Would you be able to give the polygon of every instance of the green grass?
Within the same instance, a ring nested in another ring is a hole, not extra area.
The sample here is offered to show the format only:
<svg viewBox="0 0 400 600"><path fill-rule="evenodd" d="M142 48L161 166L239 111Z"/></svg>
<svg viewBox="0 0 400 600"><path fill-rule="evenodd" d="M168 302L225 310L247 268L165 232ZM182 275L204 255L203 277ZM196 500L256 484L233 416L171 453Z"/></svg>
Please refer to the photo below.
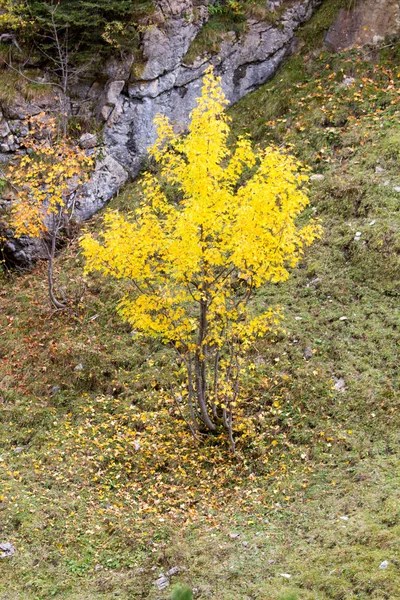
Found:
<svg viewBox="0 0 400 600"><path fill-rule="evenodd" d="M25 100L30 101L41 98L49 92L49 86L29 81L15 71L5 70L0 70L0 103L4 103L6 105L15 101L17 95L21 95ZM34 79L40 74L37 71L29 70L25 72L27 77Z"/></svg>
<svg viewBox="0 0 400 600"><path fill-rule="evenodd" d="M2 275L0 291L0 477L0 540L13 542L16 556L0 561L0 597L48 600L171 598L172 587L161 592L151 583L173 566L182 568L171 580L198 589L198 598L228 600L397 600L400 587L398 547L400 532L399 376L400 202L400 129L398 97L400 56L395 46L370 53L355 51L333 55L303 47L302 54L292 58L275 79L231 109L235 136L246 132L260 147L270 142L289 147L324 178L310 182L310 212L319 215L325 232L286 283L267 287L258 293L258 302L284 306L286 334L272 343L263 342L250 353L243 383L242 417L249 423L244 433L237 433L239 460L233 460L223 440L211 439L201 448L195 446L171 398L170 386L181 382L171 353L159 344L136 339L114 313L119 287L98 277L84 279L78 244L73 240L58 258L59 284L74 302L67 313L55 314L47 307L44 264L30 275ZM113 206L129 213L141 195L134 183L113 201ZM338 378L345 379L345 392L334 388ZM355 78L350 87L342 87L343 76ZM101 226L101 215L88 225L92 230ZM302 353L309 346L313 356L307 361Z"/></svg>

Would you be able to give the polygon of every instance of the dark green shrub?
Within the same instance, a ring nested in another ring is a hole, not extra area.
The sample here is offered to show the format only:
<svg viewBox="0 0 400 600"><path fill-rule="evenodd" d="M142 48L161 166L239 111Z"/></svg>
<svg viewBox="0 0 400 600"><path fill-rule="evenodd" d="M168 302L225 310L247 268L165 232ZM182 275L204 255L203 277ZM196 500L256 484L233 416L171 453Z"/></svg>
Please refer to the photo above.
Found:
<svg viewBox="0 0 400 600"><path fill-rule="evenodd" d="M119 47L124 42L128 45L136 36L138 20L151 13L154 7L153 0L28 0L27 1L13 4L11 8L6 9L14 12L25 24L23 32L26 42L34 41L35 45L44 46L51 49L52 44L51 33L55 27L61 31L68 31L68 45L72 48L78 45L80 51L92 50L95 55L99 48L106 49L109 45L107 38L107 30L116 23L124 25L119 30Z"/></svg>

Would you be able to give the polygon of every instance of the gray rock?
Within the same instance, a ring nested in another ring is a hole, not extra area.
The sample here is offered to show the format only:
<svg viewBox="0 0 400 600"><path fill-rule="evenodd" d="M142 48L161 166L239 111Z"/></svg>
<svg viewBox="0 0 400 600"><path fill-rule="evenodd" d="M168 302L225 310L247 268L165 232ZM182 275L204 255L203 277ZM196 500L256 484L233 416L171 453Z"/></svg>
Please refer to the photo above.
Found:
<svg viewBox="0 0 400 600"><path fill-rule="evenodd" d="M16 98L12 104L8 105L3 108L5 115L7 119L23 120L31 116L36 115L40 113L42 109L38 105L30 104L26 102L20 98Z"/></svg>
<svg viewBox="0 0 400 600"><path fill-rule="evenodd" d="M57 394L61 391L61 386L57 385L58 386L53 386L51 390L50 395L53 396Z"/></svg>
<svg viewBox="0 0 400 600"><path fill-rule="evenodd" d="M370 44L377 44L383 39L388 36L396 37L400 32L399 5L397 0L363 0L363 2L354 2L349 7L343 8L339 11L337 18L329 30L325 38L325 43L329 49L335 52L358 45L363 46Z"/></svg>
<svg viewBox="0 0 400 600"><path fill-rule="evenodd" d="M322 281L322 280L320 277L316 277L308 283L307 283L306 287L319 287Z"/></svg>
<svg viewBox="0 0 400 600"><path fill-rule="evenodd" d="M5 137L10 133L10 128L8 122L4 119L0 121L0 137L4 138Z"/></svg>
<svg viewBox="0 0 400 600"><path fill-rule="evenodd" d="M176 575L180 573L182 569L180 566L176 566L174 567L173 567L166 572L166 576L169 577Z"/></svg>
<svg viewBox="0 0 400 600"><path fill-rule="evenodd" d="M107 121L109 117L113 110L113 107L108 105L104 105L102 108L100 113L104 120Z"/></svg>
<svg viewBox="0 0 400 600"><path fill-rule="evenodd" d="M303 355L306 360L310 360L313 356L313 352L311 347L308 346L304 349L303 354Z"/></svg>
<svg viewBox="0 0 400 600"><path fill-rule="evenodd" d="M168 577L167 577L163 574L161 574L159 578L153 582L153 585L157 587L159 590L160 591L164 589L169 586L170 582Z"/></svg>
<svg viewBox="0 0 400 600"><path fill-rule="evenodd" d="M118 101L121 92L125 84L125 80L118 80L116 81L112 81L108 83L105 94L106 104L114 106Z"/></svg>
<svg viewBox="0 0 400 600"><path fill-rule="evenodd" d="M335 383L334 387L336 391L342 391L342 392L346 390L346 386L345 381L343 378L336 379L335 377Z"/></svg>
<svg viewBox="0 0 400 600"><path fill-rule="evenodd" d="M272 12L276 11L276 9L280 7L281 3L281 0L268 0L267 3L267 8Z"/></svg>
<svg viewBox="0 0 400 600"><path fill-rule="evenodd" d="M349 87L353 86L355 82L355 78L347 76L346 78L345 76L341 85L343 87Z"/></svg>
<svg viewBox="0 0 400 600"><path fill-rule="evenodd" d="M23 137L29 134L29 127L24 121L16 120L10 120L8 123L9 127L13 134Z"/></svg>
<svg viewBox="0 0 400 600"><path fill-rule="evenodd" d="M379 164L377 167L376 165L375 172L377 174L381 174L385 172L386 170L386 169L382 167Z"/></svg>
<svg viewBox="0 0 400 600"><path fill-rule="evenodd" d="M23 236L17 239L12 237L12 233L6 231L5 236L9 239L4 243L3 256L7 264L8 264L21 270L30 270L39 258L45 258L46 254L45 254L43 246L39 240Z"/></svg>
<svg viewBox="0 0 400 600"><path fill-rule="evenodd" d="M388 563L390 562L386 560L380 563L382 564L379 565L379 569L383 570L387 569L390 563Z"/></svg>
<svg viewBox="0 0 400 600"><path fill-rule="evenodd" d="M400 186L394 186L393 189L396 193L400 193Z"/></svg>
<svg viewBox="0 0 400 600"><path fill-rule="evenodd" d="M315 173L317 174L312 174L310 177L310 181L322 181L326 178L325 177L323 174L319 174Z"/></svg>
<svg viewBox="0 0 400 600"><path fill-rule="evenodd" d="M119 60L117 56L112 56L107 59L104 69L104 72L110 80L127 80L130 74L132 66L135 60L135 56L133 52L127 52L124 56L124 61ZM93 91L92 87L90 93L93 94L94 89Z"/></svg>
<svg viewBox="0 0 400 600"><path fill-rule="evenodd" d="M84 370L82 369L84 368L82 363L79 363L79 364L75 366L74 371L77 372Z"/></svg>
<svg viewBox="0 0 400 600"><path fill-rule="evenodd" d="M90 181L81 188L75 201L75 216L80 220L85 220L89 218L104 206L114 194L116 194L128 179L128 173L115 158L107 154L102 160L97 163L95 171Z"/></svg>
<svg viewBox="0 0 400 600"><path fill-rule="evenodd" d="M79 146L83 149L91 149L97 146L98 143L96 135L89 133L84 133L79 139Z"/></svg>
<svg viewBox="0 0 400 600"><path fill-rule="evenodd" d="M0 559L3 559L14 555L15 553L15 548L10 542L0 543L0 551L1 551L0 555Z"/></svg>
<svg viewBox="0 0 400 600"><path fill-rule="evenodd" d="M103 88L100 82L94 82L90 88L89 89L87 94L87 98L93 100L98 100L100 96L101 96L103 92Z"/></svg>

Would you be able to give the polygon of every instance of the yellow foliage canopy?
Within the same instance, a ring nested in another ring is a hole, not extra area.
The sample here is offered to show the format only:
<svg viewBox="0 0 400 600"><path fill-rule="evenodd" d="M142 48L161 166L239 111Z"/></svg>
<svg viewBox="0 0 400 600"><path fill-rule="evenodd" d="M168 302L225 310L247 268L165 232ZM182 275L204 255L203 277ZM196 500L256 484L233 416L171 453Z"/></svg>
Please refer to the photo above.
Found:
<svg viewBox="0 0 400 600"><path fill-rule="evenodd" d="M17 237L24 235L37 238L47 231L52 215L61 215L67 213L71 207L70 199L79 185L83 183L87 178L88 169L93 166L93 158L86 156L84 151L72 143L68 138L58 137L56 123L42 112L28 122L30 130L23 143L28 152L8 168L8 176L17 192L13 201L12 208L11 224Z"/></svg>
<svg viewBox="0 0 400 600"><path fill-rule="evenodd" d="M88 235L82 240L87 272L96 270L134 284L119 306L120 314L136 329L147 335L161 338L185 349L195 349L199 315L193 306L204 300L207 305L207 331L203 344L221 346L228 331L245 339L263 332L272 315L271 311L250 319L247 300L252 291L268 281L284 281L289 275L288 268L295 266L302 256L304 246L310 244L319 233L319 226L313 221L300 228L295 220L309 202L301 186L309 179L300 164L290 156L274 148L256 152L246 138L241 138L233 153L228 148L229 119L224 110L227 103L217 78L210 71L205 75L202 93L192 114L188 135L178 136L165 116L159 115L156 119L158 138L150 153L160 166L160 178L148 174L143 178L144 200L132 221L115 212L108 212L105 217L105 228L99 241ZM173 186L180 200L174 203L168 201L160 181Z"/></svg>

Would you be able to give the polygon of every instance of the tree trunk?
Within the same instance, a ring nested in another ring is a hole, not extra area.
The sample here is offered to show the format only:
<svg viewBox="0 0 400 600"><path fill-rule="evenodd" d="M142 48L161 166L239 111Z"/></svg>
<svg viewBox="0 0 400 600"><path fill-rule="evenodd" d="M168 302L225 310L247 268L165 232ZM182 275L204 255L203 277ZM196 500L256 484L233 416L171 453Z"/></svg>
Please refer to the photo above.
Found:
<svg viewBox="0 0 400 600"><path fill-rule="evenodd" d="M50 301L51 303L56 309L61 310L66 308L66 305L58 301L55 296L54 291L54 282L53 278L54 266L54 261L56 249L56 240L59 228L59 215L57 219L57 224L54 223L55 218L53 215L53 220L52 229L50 233L51 237L50 244L46 243L46 245L48 256L48 289Z"/></svg>
<svg viewBox="0 0 400 600"><path fill-rule="evenodd" d="M197 348L195 358L195 368L196 388L197 400L202 420L205 426L211 431L216 431L216 426L211 419L208 413L207 406L207 348L204 342L207 330L207 301L201 298L200 303L200 311L199 334Z"/></svg>
<svg viewBox="0 0 400 600"><path fill-rule="evenodd" d="M187 365L188 381L188 402L189 412L192 420L193 426L197 432L199 430L199 425L194 405L193 406L194 391L193 384L192 361L190 353L189 353Z"/></svg>

